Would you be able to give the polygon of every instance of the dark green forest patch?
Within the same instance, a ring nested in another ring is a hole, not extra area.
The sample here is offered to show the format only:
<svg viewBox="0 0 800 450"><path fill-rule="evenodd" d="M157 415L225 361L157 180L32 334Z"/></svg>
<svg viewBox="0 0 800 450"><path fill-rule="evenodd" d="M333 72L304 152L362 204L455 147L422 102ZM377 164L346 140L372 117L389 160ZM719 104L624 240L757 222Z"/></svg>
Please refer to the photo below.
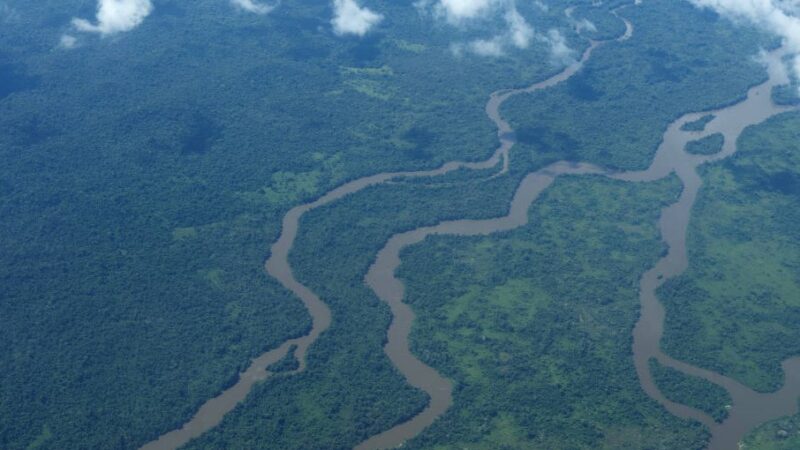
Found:
<svg viewBox="0 0 800 450"><path fill-rule="evenodd" d="M19 66L3 62L0 56L0 100L14 93L36 88L40 82L39 78L26 74L24 70Z"/></svg>
<svg viewBox="0 0 800 450"><path fill-rule="evenodd" d="M515 129L543 127L555 134L564 132L577 142L574 150L579 159L615 169L641 169L649 164L668 124L684 113L706 110L731 103L743 97L751 86L765 80L766 75L762 66L751 57L771 40L750 30L739 29L729 21L712 17L686 2L656 0L620 10L619 14L631 20L635 27L634 35L625 42L610 42L595 50L583 70L570 80L549 90L512 98L503 108L504 114ZM521 153L536 151L536 146L523 143L514 151ZM726 67L731 70L720 71L718 67Z"/></svg>
<svg viewBox="0 0 800 450"><path fill-rule="evenodd" d="M773 88L772 95L773 100L776 104L790 106L800 105L800 83L792 83L794 84L777 86Z"/></svg>
<svg viewBox="0 0 800 450"><path fill-rule="evenodd" d="M605 93L596 84L598 80L593 77L590 69L586 69L571 78L566 82L568 91L572 98L581 101L587 101L591 102L596 101L602 98Z"/></svg>
<svg viewBox="0 0 800 450"><path fill-rule="evenodd" d="M199 112L195 112L187 124L184 134L181 140L181 153L185 155L198 154L208 153L215 141L219 139L222 133L222 128L216 123L208 117Z"/></svg>
<svg viewBox="0 0 800 450"><path fill-rule="evenodd" d="M764 124L748 129L740 139L738 153L724 163L705 167L703 171L704 184L694 209L688 237L690 267L684 275L666 283L659 293L667 309L664 348L672 356L732 377L759 391L771 391L780 387L782 380L781 360L800 353L800 331L796 326L800 318L800 233L800 150L800 115L786 114L772 119Z"/></svg>
<svg viewBox="0 0 800 450"><path fill-rule="evenodd" d="M716 422L721 423L728 415L728 409L732 402L729 394L724 388L702 379L686 375L679 371L660 364L653 358L650 362L651 372L658 387L665 396L672 401L698 409L712 416Z"/></svg>
<svg viewBox="0 0 800 450"><path fill-rule="evenodd" d="M549 129L545 127L531 126L533 127L523 127L515 131L517 142L524 145L533 146L541 153L558 155L563 157L568 160L575 160L577 157L576 150L578 142L566 133Z"/></svg>
<svg viewBox="0 0 800 450"><path fill-rule="evenodd" d="M406 447L454 449L539 448L613 449L620 448L701 448L708 434L701 427L673 418L641 391L630 354L631 332L638 316L638 280L642 270L657 259L662 249L655 224L661 207L674 200L680 189L675 177L648 186L615 182L597 177L564 177L540 197L529 212L530 223L520 229L483 237L436 236L405 250L399 276L407 283L407 299L418 315L412 338L414 352L454 382L455 404L434 424Z"/></svg>
<svg viewBox="0 0 800 450"><path fill-rule="evenodd" d="M800 448L800 415L784 418L762 425L748 435L743 441L747 449L760 450L792 450Z"/></svg>
<svg viewBox="0 0 800 450"><path fill-rule="evenodd" d="M707 124L713 120L716 116L712 114L708 114L703 116L696 120L688 122L682 125L681 128L682 131L691 131L700 132L704 130Z"/></svg>
<svg viewBox="0 0 800 450"><path fill-rule="evenodd" d="M722 150L725 139L723 133L716 133L697 140L691 141L686 144L685 151L690 154L699 155L712 155L717 153Z"/></svg>

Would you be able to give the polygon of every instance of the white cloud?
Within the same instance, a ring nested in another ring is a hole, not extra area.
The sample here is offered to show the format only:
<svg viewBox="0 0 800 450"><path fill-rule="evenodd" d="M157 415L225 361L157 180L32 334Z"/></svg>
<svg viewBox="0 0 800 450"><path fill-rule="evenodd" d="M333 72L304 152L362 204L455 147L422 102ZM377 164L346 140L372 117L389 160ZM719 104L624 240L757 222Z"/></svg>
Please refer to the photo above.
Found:
<svg viewBox="0 0 800 450"><path fill-rule="evenodd" d="M500 56L504 53L503 49L503 45L497 37L490 40L478 40L472 41L469 45L470 50L474 53L483 56Z"/></svg>
<svg viewBox="0 0 800 450"><path fill-rule="evenodd" d="M497 36L491 39L476 39L467 43L455 43L451 45L451 50L455 56L462 56L464 52L469 52L480 56L491 57L498 57L504 55L505 42L503 41L502 37Z"/></svg>
<svg viewBox="0 0 800 450"><path fill-rule="evenodd" d="M775 0L780 4L780 8L795 16L800 15L800 1L796 0Z"/></svg>
<svg viewBox="0 0 800 450"><path fill-rule="evenodd" d="M277 7L277 3L275 4L268 4L260 3L254 0L231 0L231 3L243 10L257 14L267 14Z"/></svg>
<svg viewBox="0 0 800 450"><path fill-rule="evenodd" d="M65 34L61 36L59 44L59 48L66 49L74 49L77 45L77 38L69 34Z"/></svg>
<svg viewBox="0 0 800 450"><path fill-rule="evenodd" d="M335 33L339 35L351 34L359 36L363 36L383 20L383 15L376 13L365 7L359 6L356 0L333 0L334 16L331 22Z"/></svg>
<svg viewBox="0 0 800 450"><path fill-rule="evenodd" d="M574 18L573 14L575 7L570 7L564 10L565 15L570 23L578 33L585 31L596 32L597 30L595 24L588 20L584 18L578 20Z"/></svg>
<svg viewBox="0 0 800 450"><path fill-rule="evenodd" d="M466 20L480 18L484 17L494 10L501 2L501 0L439 0L435 7L436 14L446 17L451 24L459 24Z"/></svg>
<svg viewBox="0 0 800 450"><path fill-rule="evenodd" d="M541 1L540 0L536 0L532 3L543 12L545 12L545 13L549 11L549 6Z"/></svg>
<svg viewBox="0 0 800 450"><path fill-rule="evenodd" d="M507 3L504 19L506 27L502 32L489 39L476 39L464 44L456 44L451 47L457 55L467 51L482 56L488 56L495 57L504 55L508 48L512 47L520 49L528 48L531 42L536 36L535 30L533 28L517 10L513 3Z"/></svg>
<svg viewBox="0 0 800 450"><path fill-rule="evenodd" d="M148 15L152 12L153 8L152 4L150 0L98 0L97 24L93 24L86 20L75 18L72 22L75 27L81 31L98 33L104 35L108 35L120 32L129 31L141 24Z"/></svg>
<svg viewBox="0 0 800 450"><path fill-rule="evenodd" d="M575 53L567 44L566 40L558 30L551 30L545 35L539 34L517 10L515 0L419 0L414 4L422 13L431 12L433 16L459 28L467 28L479 25L484 21L497 18L502 13L505 28L492 37L451 44L451 50L455 55L460 56L467 52L481 56L496 57L504 55L511 49L527 49L534 40L550 46L553 64L564 64L574 61ZM574 22L575 26L591 29L594 25L587 21ZM534 5L541 11L547 11L548 6L540 1L533 1Z"/></svg>
<svg viewBox="0 0 800 450"><path fill-rule="evenodd" d="M510 8L505 15L506 22L508 26L508 35L512 44L516 47L522 49L527 48L535 35L534 29L528 24L515 8Z"/></svg>
<svg viewBox="0 0 800 450"><path fill-rule="evenodd" d="M791 52L795 54L793 66L796 77L800 75L800 59L797 55L800 51L800 13L800 0L690 0L695 6L712 8L720 14L735 20L744 20L756 25L783 38L784 43Z"/></svg>
<svg viewBox="0 0 800 450"><path fill-rule="evenodd" d="M551 51L551 57L554 64L563 65L571 63L575 61L575 51L569 47L563 35L557 29L552 29L548 31L547 36L543 36L541 39L549 44Z"/></svg>
<svg viewBox="0 0 800 450"><path fill-rule="evenodd" d="M598 31L595 24L587 19L584 18L574 23L575 29L579 32L587 31L594 32Z"/></svg>

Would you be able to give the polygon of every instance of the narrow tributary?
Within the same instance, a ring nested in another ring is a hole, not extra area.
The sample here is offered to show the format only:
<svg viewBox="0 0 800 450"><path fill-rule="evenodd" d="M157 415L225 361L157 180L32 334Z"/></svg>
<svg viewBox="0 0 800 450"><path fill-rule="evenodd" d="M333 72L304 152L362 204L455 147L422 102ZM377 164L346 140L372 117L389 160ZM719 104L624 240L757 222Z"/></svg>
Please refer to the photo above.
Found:
<svg viewBox="0 0 800 450"><path fill-rule="evenodd" d="M403 283L395 277L403 247L421 242L429 235L484 235L513 229L527 224L529 207L559 175L599 174L626 181L655 181L675 171L685 186L678 203L664 209L660 223L661 232L670 249L667 255L641 278L642 313L634 331L634 361L644 390L673 414L701 421L712 430L711 450L733 450L743 434L764 421L791 414L797 410L797 398L800 394L800 358L786 361L787 384L781 391L771 394L759 394L726 377L673 360L660 351L660 341L663 330L664 311L655 294L657 288L668 279L682 273L687 267L685 243L688 221L701 181L695 170L700 164L724 158L735 152L735 141L744 128L786 110L772 104L770 94L773 86L787 83L786 73L780 61L781 50L767 55L770 79L765 83L752 89L744 102L712 112L717 116L702 133L682 132L680 126L705 114L694 113L683 116L668 127L651 167L645 171L613 174L599 167L583 163L559 162L526 176L517 188L507 216L488 220L462 220L450 221L394 235L380 251L364 279L378 297L390 306L393 316L385 350L390 359L411 385L424 391L431 397L427 407L411 419L369 439L358 446L360 450L398 447L418 434L447 410L452 403L452 384L410 352L408 338L415 315L403 301ZM272 376L266 368L284 357L294 345L299 367L285 376L306 370L306 351L331 324L331 311L315 293L295 279L288 257L297 235L300 220L305 213L372 186L403 178L439 176L458 169L488 169L503 163L499 175L507 171L510 163L509 151L516 141L510 125L499 115L502 104L513 96L549 88L568 79L581 69L596 48L610 41L592 41L580 59L553 77L523 89L503 90L492 93L486 106L486 114L496 125L500 146L487 160L479 162L449 162L439 168L425 171L382 173L355 180L333 189L315 201L295 207L284 216L281 234L272 247L264 269L302 301L312 317L312 327L308 334L288 341L256 358L234 385L203 405L189 422L144 446L140 450L174 450L218 425L224 416L243 400L255 384ZM725 387L732 394L733 406L727 420L719 425L703 412L667 400L653 382L648 363L652 357L689 375L701 377ZM688 155L683 149L685 142L717 132L723 133L727 142L722 152L711 156ZM630 38L634 29L625 19L626 31L616 42Z"/></svg>
<svg viewBox="0 0 800 450"><path fill-rule="evenodd" d="M664 209L659 223L660 231L670 251L655 266L644 274L640 282L641 316L635 327L633 351L636 370L644 391L674 415L703 422L713 434L708 450L734 450L747 432L766 421L797 413L800 394L800 358L788 359L783 365L786 374L784 387L776 393L758 393L727 377L672 359L660 350L665 314L655 292L667 280L683 273L687 269L686 236L690 215L702 182L695 169L700 165L726 158L735 153L737 139L746 127L757 124L791 108L776 106L771 99L772 88L789 82L781 58L786 51L778 50L764 56L770 79L749 91L745 100L728 107L708 112L686 114L668 126L651 167L644 171L612 173L596 166L562 161L528 175L517 188L508 216L486 220L456 220L393 235L378 254L365 279L377 295L391 307L394 319L389 330L385 351L410 384L428 393L432 399L426 409L411 419L362 443L357 449L395 448L416 435L445 412L452 402L451 383L410 353L408 338L414 318L412 310L403 302L404 286L394 274L401 263L399 255L405 247L419 243L430 235L485 235L510 230L527 224L529 207L559 175L601 174L614 179L635 182L653 182L675 173L685 186L678 202ZM728 418L719 425L708 415L693 408L669 401L653 382L649 367L651 357L686 374L705 379L728 390L733 400ZM726 139L722 151L712 156L691 155L684 150L686 142L721 132ZM500 118L496 108L512 95L538 89L534 87L523 90L508 91L493 96L497 103L489 113L500 129L511 135L509 126ZM701 133L681 131L680 126L710 113L716 116ZM549 87L556 83L548 81L538 86ZM629 25L625 37L629 37L633 27ZM598 44L594 42L589 52Z"/></svg>
<svg viewBox="0 0 800 450"><path fill-rule="evenodd" d="M502 163L502 168L495 176L506 173L509 166L509 151L516 142L509 124L500 117L499 109L503 102L513 95L548 88L569 78L581 68L599 42L592 42L580 60L570 65L553 77L524 89L499 91L491 94L485 112L497 126L500 145L487 160L476 162L453 161L431 170L381 173L354 180L331 190L315 201L292 208L283 218L281 233L277 241L272 245L269 259L265 263L266 272L301 300L312 318L312 327L307 335L284 342L281 346L255 358L248 369L240 375L237 382L218 396L202 405L194 417L178 429L169 432L140 448L140 450L174 450L218 425L224 416L231 411L242 401L257 382L265 380L272 375L266 368L284 357L292 346L296 346L295 355L299 362L298 370L282 374L286 376L306 370L306 351L331 324L331 311L313 291L295 279L288 257L297 236L300 221L303 215L315 209L334 202L369 187L404 178L420 178L440 176L459 169L481 170L495 167ZM412 357L408 361L413 367L398 364L398 368L402 373L416 372L422 363ZM425 366L431 376L441 378L433 369ZM449 382L443 381L448 385L446 406L450 404ZM390 340L390 345L394 346L397 342ZM624 39L631 30L630 25Z"/></svg>
<svg viewBox="0 0 800 450"><path fill-rule="evenodd" d="M739 442L746 433L766 421L797 413L800 394L800 359L794 358L784 361L785 383L782 389L774 393L758 393L727 377L675 360L662 352L660 346L664 326L665 312L656 295L657 289L668 280L682 274L688 267L686 237L692 209L703 181L696 170L699 165L724 159L735 153L738 139L746 127L760 123L773 116L792 109L775 105L770 97L773 87L789 82L784 65L781 60L785 50L777 50L765 56L769 77L768 81L751 89L744 101L719 110L685 115L669 126L652 164L647 170L613 175L617 179L631 181L654 181L675 172L682 181L684 188L678 202L664 209L659 224L662 236L670 251L651 269L644 274L640 282L641 316L634 330L633 350L636 369L644 390L675 415L700 421L710 429L712 435L709 450L736 450ZM649 367L651 357L688 375L705 379L726 389L732 397L732 407L726 420L719 425L708 415L690 407L669 401L654 383ZM723 149L717 154L706 156L689 154L684 150L686 142L721 132L725 139ZM681 126L708 114L716 116L701 133L682 131Z"/></svg>

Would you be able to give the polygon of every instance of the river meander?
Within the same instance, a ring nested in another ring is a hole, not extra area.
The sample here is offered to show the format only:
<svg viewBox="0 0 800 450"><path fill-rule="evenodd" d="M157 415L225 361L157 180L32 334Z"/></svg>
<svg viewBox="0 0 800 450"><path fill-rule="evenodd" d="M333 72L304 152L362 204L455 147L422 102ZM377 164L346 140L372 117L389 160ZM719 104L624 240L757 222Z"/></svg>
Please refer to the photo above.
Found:
<svg viewBox="0 0 800 450"><path fill-rule="evenodd" d="M453 401L452 383L412 354L409 348L409 335L415 314L403 301L403 283L395 277L403 247L420 243L431 235L485 235L526 225L530 206L559 176L602 175L630 182L654 181L676 173L685 186L679 200L663 210L659 225L662 236L669 248L668 253L640 279L641 316L634 330L633 359L643 390L673 414L702 422L712 431L710 450L734 450L744 434L765 421L795 413L800 392L800 357L785 361L786 384L779 392L765 394L757 393L727 377L672 359L660 350L665 314L655 292L667 280L683 273L687 269L686 237L691 211L702 182L695 170L699 165L723 159L736 152L736 140L745 128L787 110L771 103L771 88L789 81L780 57L785 53L778 50L764 56L769 75L768 81L751 89L746 99L734 105L711 112L716 116L703 132L687 132L679 129L684 124L710 112L688 113L670 124L650 167L643 171L612 173L595 165L561 161L527 175L518 186L506 216L487 220L454 220L393 235L380 251L365 277L365 281L378 297L390 306L393 317L387 336L386 354L411 385L426 392L430 399L428 405L416 416L359 444L358 449L394 448L417 435L447 410ZM174 450L214 427L245 398L255 384L270 377L267 367L285 356L293 346L300 367L284 376L306 370L306 351L331 325L331 311L315 293L295 279L288 257L297 236L300 220L305 213L372 186L403 178L433 177L459 169L487 169L503 164L497 176L507 172L510 162L509 151L516 142L513 130L500 114L501 105L513 96L549 88L568 79L580 70L596 48L613 41L592 41L580 59L553 77L523 89L503 90L491 94L485 111L496 126L500 145L487 160L479 162L450 162L428 171L382 173L358 179L335 188L313 202L294 207L284 216L280 238L273 244L265 270L303 302L312 317L312 329L304 336L290 340L256 358L235 384L202 406L191 420L181 427L144 446L140 450ZM730 392L733 402L728 418L720 425L704 412L667 400L653 381L649 366L651 357L686 374L700 377L722 386ZM720 153L708 156L690 155L683 150L686 142L715 133L723 133L726 143ZM632 24L625 19L626 31L616 42L630 38L634 31Z"/></svg>

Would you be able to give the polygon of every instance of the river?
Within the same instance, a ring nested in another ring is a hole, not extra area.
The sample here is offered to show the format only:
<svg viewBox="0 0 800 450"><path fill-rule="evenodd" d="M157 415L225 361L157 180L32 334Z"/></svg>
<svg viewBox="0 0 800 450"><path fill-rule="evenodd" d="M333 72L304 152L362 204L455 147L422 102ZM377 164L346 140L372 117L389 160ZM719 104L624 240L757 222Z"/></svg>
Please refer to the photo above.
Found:
<svg viewBox="0 0 800 450"><path fill-rule="evenodd" d="M708 427L713 435L708 450L734 450L746 433L762 423L798 412L797 403L800 393L800 359L794 358L784 361L785 382L782 389L774 393L758 393L727 377L675 360L662 352L660 346L664 326L665 312L656 295L657 289L668 280L682 274L688 267L686 236L692 209L703 182L696 170L699 165L724 159L735 153L737 140L746 127L760 123L773 116L792 109L775 105L771 99L772 88L789 82L785 67L781 60L786 51L780 49L764 56L769 76L768 81L751 89L744 101L722 109L685 115L670 125L650 167L646 171L617 174L613 178L630 181L654 181L675 172L685 186L678 201L663 210L659 224L662 236L670 250L656 265L642 276L640 283L641 317L634 330L633 352L636 369L644 390L672 413L681 417L700 421ZM650 358L689 375L699 377L721 386L731 394L732 404L728 418L719 425L708 415L695 409L667 400L654 383L649 367ZM721 132L725 139L722 150L717 154L705 156L688 154L684 149L686 142ZM689 132L680 130L684 124L708 114L716 116L702 132Z"/></svg>
<svg viewBox="0 0 800 450"><path fill-rule="evenodd" d="M708 450L735 450L746 433L764 422L797 413L800 394L800 357L784 361L785 381L783 389L773 393L758 393L727 377L672 359L660 350L665 314L655 292L666 281L683 273L688 266L686 238L691 211L703 182L695 170L700 165L726 158L735 153L737 140L744 129L793 108L776 106L771 99L772 88L789 82L782 58L786 51L780 49L763 56L770 77L766 82L751 89L745 100L725 108L685 115L669 125L650 167L644 171L613 173L592 165L562 161L530 174L520 184L514 196L507 216L495 219L450 221L394 235L380 251L365 278L366 282L381 299L390 305L394 318L389 330L385 352L410 384L427 392L431 399L427 408L410 420L371 438L358 446L357 450L395 448L415 436L445 412L452 402L452 387L450 382L420 361L410 352L408 338L414 318L413 311L403 302L404 286L394 275L401 262L399 255L405 247L419 243L431 235L486 235L526 225L530 206L559 175L602 174L614 179L632 182L652 182L676 173L685 187L678 201L663 210L659 224L660 232L670 251L654 267L643 275L640 284L641 314L634 330L634 363L642 386L647 394L676 416L699 421L708 427L712 434ZM733 399L728 418L720 424L701 411L667 400L653 381L648 363L651 357L690 376L703 378L726 389ZM488 114L506 136L513 136L513 132L499 116L498 107L511 96L552 86L574 74L581 67L579 62L556 80L552 79L525 89L493 94ZM686 142L721 132L725 138L723 149L714 156L691 155L685 151ZM716 116L702 132L682 132L681 126L710 113ZM627 31L621 39L629 38L634 28L627 22ZM593 42L583 60L599 43Z"/></svg>
<svg viewBox="0 0 800 450"><path fill-rule="evenodd" d="M415 313L403 302L403 283L394 276L401 262L399 255L404 247L422 242L429 235L485 235L526 225L531 204L561 175L599 174L631 182L655 181L676 172L685 186L679 201L663 210L659 227L670 252L641 278L641 316L634 330L634 362L644 391L675 415L700 421L712 431L710 450L732 450L745 433L765 421L795 413L800 392L800 357L783 362L787 381L783 389L775 393L760 394L724 376L674 360L660 351L660 340L663 333L664 310L656 296L656 290L667 280L684 272L688 264L685 245L690 213L702 181L695 171L699 165L727 157L736 151L736 140L743 130L787 109L771 104L771 87L788 81L779 50L765 56L770 77L768 81L750 90L745 101L713 112L715 118L701 133L680 131L680 126L709 112L688 113L669 125L651 166L645 172L613 173L594 165L562 161L527 175L517 188L507 216L485 220L456 220L393 235L380 251L364 279L382 301L390 306L393 317L387 336L386 354L411 385L426 392L431 399L425 409L409 420L370 438L356 447L365 450L397 447L420 433L446 411L452 403L452 383L410 352L408 339ZM478 162L451 161L434 170L382 173L358 179L335 188L314 201L292 208L283 218L281 234L272 247L265 268L266 272L301 300L312 317L312 326L309 332L255 358L234 385L204 404L186 424L143 446L140 450L174 450L213 428L245 398L255 384L272 376L266 367L284 358L293 346L299 367L281 376L288 376L305 370L307 349L331 326L331 311L315 293L295 279L288 257L296 238L302 216L310 211L372 186L403 178L434 177L459 169L487 169L503 164L496 177L509 171L509 151L516 142L513 130L500 114L501 105L513 96L550 88L568 79L580 70L596 48L609 42L629 40L635 30L631 23L624 19L626 32L613 41L592 41L579 59L551 78L522 89L507 89L491 93L485 111L496 126L500 145L488 159ZM705 413L667 400L654 384L648 362L653 357L665 365L720 385L731 393L733 404L727 419L719 425ZM725 136L725 146L719 154L707 156L690 155L683 150L686 142L718 132Z"/></svg>

